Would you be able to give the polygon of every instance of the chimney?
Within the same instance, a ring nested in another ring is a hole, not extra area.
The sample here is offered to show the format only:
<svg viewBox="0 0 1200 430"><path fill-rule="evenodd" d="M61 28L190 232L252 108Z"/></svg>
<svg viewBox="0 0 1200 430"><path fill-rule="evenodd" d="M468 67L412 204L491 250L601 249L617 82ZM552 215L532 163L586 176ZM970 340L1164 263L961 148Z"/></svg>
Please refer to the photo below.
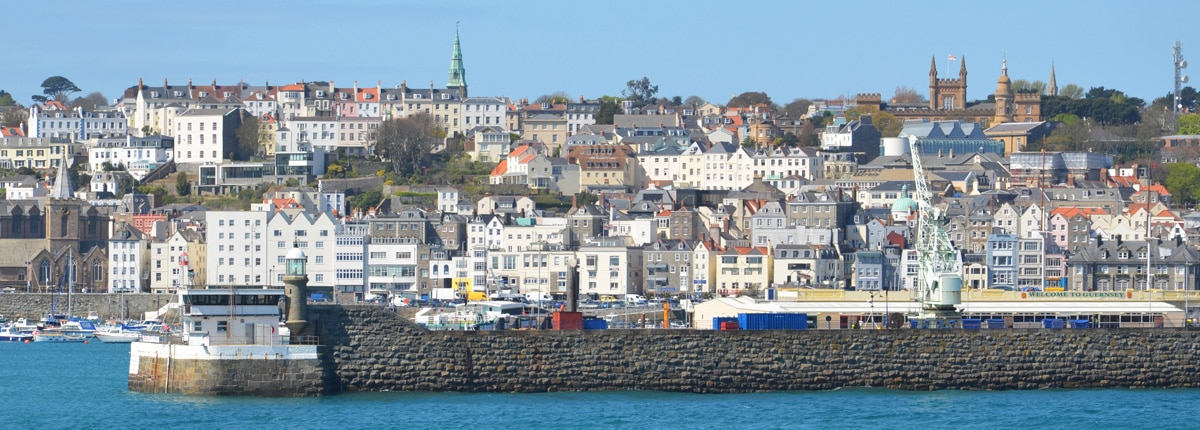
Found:
<svg viewBox="0 0 1200 430"><path fill-rule="evenodd" d="M1074 188L1075 184L1074 175L1068 175L1067 182L1068 187Z"/></svg>
<svg viewBox="0 0 1200 430"><path fill-rule="evenodd" d="M579 96L579 101L580 103L584 103L584 96L582 95Z"/></svg>

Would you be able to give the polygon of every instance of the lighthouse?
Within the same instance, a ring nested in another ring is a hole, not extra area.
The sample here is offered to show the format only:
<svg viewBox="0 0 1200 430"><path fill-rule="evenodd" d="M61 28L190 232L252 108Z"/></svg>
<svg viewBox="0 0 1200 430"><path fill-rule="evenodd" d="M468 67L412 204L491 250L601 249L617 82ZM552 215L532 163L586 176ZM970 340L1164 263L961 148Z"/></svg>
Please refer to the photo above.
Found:
<svg viewBox="0 0 1200 430"><path fill-rule="evenodd" d="M287 301L287 318L285 324L294 338L301 335L303 329L307 326L306 315L307 289L308 278L306 272L306 255L300 248L293 248L285 255L285 273L283 280L285 287L284 293Z"/></svg>

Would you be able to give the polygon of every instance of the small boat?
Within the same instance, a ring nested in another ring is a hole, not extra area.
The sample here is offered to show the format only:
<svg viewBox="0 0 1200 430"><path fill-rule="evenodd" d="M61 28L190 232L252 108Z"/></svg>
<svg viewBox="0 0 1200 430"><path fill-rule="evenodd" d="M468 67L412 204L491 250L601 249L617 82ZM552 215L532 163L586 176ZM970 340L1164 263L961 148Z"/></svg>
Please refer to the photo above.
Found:
<svg viewBox="0 0 1200 430"><path fill-rule="evenodd" d="M48 330L41 330L33 332L33 342L84 342L90 337L79 334L73 334L54 329Z"/></svg>
<svg viewBox="0 0 1200 430"><path fill-rule="evenodd" d="M93 334L99 341L106 343L131 343L140 339L141 335L141 331L133 331L121 329L110 331L97 331Z"/></svg>
<svg viewBox="0 0 1200 430"><path fill-rule="evenodd" d="M19 328L15 325L5 325L0 328L0 342L13 341L20 342L32 340L33 334L21 332Z"/></svg>

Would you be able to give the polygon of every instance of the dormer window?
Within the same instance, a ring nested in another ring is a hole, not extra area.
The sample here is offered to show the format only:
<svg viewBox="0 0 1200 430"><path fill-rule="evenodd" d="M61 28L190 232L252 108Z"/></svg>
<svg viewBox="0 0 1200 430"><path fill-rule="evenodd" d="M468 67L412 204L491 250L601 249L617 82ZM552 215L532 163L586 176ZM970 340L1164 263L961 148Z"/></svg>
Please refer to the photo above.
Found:
<svg viewBox="0 0 1200 430"><path fill-rule="evenodd" d="M199 94L200 97L207 97L208 95L208 93L204 91L201 91Z"/></svg>
<svg viewBox="0 0 1200 430"><path fill-rule="evenodd" d="M450 100L451 98L451 94L446 93L442 93L444 94L441 94L441 99L444 100Z"/></svg>

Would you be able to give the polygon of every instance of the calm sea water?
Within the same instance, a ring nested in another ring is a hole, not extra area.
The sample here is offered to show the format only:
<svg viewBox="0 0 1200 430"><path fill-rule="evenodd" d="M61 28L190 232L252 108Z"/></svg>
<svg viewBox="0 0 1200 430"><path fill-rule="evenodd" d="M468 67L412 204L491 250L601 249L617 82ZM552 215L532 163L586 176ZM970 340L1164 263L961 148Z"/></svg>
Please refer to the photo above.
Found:
<svg viewBox="0 0 1200 430"><path fill-rule="evenodd" d="M751 428L755 429L828 428L1041 428L1120 429L1141 428L1200 429L1200 390L1056 390L993 392L908 392L873 389L852 389L823 392L794 392L716 395L651 392L512 394L401 393L346 394L321 398L274 399L135 394L127 391L128 345L92 344L0 344L0 429L100 428L149 429L283 428L401 428L482 429L555 428L588 429L627 428L662 429Z"/></svg>

